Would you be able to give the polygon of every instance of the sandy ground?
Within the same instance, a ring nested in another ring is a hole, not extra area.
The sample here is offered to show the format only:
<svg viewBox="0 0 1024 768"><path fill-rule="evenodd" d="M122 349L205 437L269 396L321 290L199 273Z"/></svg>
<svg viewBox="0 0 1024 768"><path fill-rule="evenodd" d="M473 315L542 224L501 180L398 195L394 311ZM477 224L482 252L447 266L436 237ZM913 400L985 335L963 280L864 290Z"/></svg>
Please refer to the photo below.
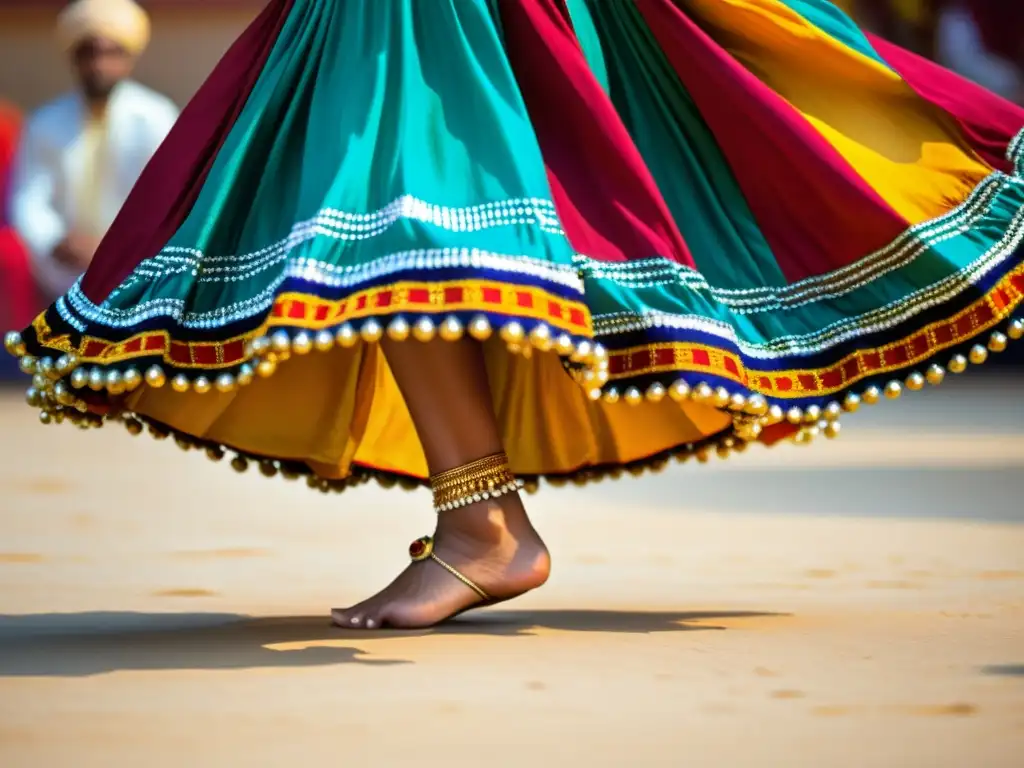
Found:
<svg viewBox="0 0 1024 768"><path fill-rule="evenodd" d="M1018 381L999 385L948 387L851 418L841 439L821 446L755 451L719 464L675 466L655 478L541 492L531 506L557 557L551 584L519 602L430 633L356 634L331 630L325 619L328 606L349 603L384 584L404 563L406 543L431 527L427 496L369 489L326 497L278 480L238 475L197 455L114 429L85 434L66 427L41 428L15 395L0 394L0 764L6 768L343 765L451 767L540 765L837 768L1020 768L1024 763L1024 417Z"/></svg>

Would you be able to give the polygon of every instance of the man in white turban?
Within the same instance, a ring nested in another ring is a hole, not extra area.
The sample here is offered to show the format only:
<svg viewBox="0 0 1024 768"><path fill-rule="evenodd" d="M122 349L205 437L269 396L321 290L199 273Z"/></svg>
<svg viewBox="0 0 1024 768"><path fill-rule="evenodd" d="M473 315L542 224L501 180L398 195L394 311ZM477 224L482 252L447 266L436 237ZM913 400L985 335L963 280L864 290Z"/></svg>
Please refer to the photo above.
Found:
<svg viewBox="0 0 1024 768"><path fill-rule="evenodd" d="M10 220L31 253L35 278L50 301L66 292L90 262L100 239L112 222L139 175L176 120L179 111L169 99L129 79L137 59L149 43L149 16L132 0L74 0L58 17L58 37L72 64L79 88L41 107L27 122L14 166L10 203Z"/></svg>

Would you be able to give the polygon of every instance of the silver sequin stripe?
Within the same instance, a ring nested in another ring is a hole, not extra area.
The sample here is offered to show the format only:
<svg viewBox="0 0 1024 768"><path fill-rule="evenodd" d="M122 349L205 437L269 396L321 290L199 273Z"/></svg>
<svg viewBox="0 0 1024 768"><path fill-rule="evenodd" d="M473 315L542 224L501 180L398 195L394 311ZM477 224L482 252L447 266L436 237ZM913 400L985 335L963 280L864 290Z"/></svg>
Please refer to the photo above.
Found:
<svg viewBox="0 0 1024 768"><path fill-rule="evenodd" d="M920 254L940 243L969 231L980 219L989 214L991 205L1001 190L1018 182L998 172L984 180L962 204L944 216L911 228L889 246L846 267L780 288L724 289L711 287L699 273L663 258L621 264L611 264L580 255L574 257L575 265L591 278L611 280L635 288L680 284L690 289L707 292L713 300L742 315L800 307L816 301L834 299L913 262ZM153 270L143 264L110 298L136 282L190 272L202 283L243 281L281 264L295 247L318 236L352 239L350 235L330 229L328 219L318 219L298 226L287 240L246 256L248 263L209 268L210 263L231 261L231 257L204 258L198 250L169 248L164 251L164 267ZM376 276L413 267L400 263L377 267L375 262L360 265L340 266L317 262L323 271L350 276L342 279L339 285L352 286ZM544 269L545 260L518 256L527 273L537 274ZM444 268L446 263L432 263L421 257L415 267L419 269ZM494 223L535 223L533 219L511 220L505 218ZM178 269L168 268L178 252L190 255L179 257Z"/></svg>
<svg viewBox="0 0 1024 768"><path fill-rule="evenodd" d="M358 241L373 238L385 232L397 223L404 220L417 221L455 232L470 232L516 224L536 225L543 230L558 235L563 234L553 203L547 200L533 198L511 199L458 208L436 205L407 195L399 198L378 211L364 214L348 212L330 208L323 209L309 219L298 223L292 229L293 235L318 226L331 229L339 240ZM267 253L285 245L291 237L251 253L231 255L208 255L197 249L178 247L165 248L153 261L175 260L191 256L193 263L214 267L221 265L237 268L264 257Z"/></svg>
<svg viewBox="0 0 1024 768"><path fill-rule="evenodd" d="M58 299L55 305L58 312L62 319L74 328L80 333L84 333L87 327L67 306L67 298L77 291L80 292L79 284L82 279L79 278L67 295Z"/></svg>
<svg viewBox="0 0 1024 768"><path fill-rule="evenodd" d="M968 230L987 214L996 195L1011 185L1021 187L1024 174L1024 127L1009 142L1006 155L1015 168L1015 178L996 171L985 178L961 204L943 216L911 227L891 243L878 251L837 270L801 280L781 288L728 289L711 287L691 269L660 258L622 264L599 263L580 255L579 266L585 270L592 268L597 276L633 285L646 282L652 285L683 281L699 289L709 291L716 300L741 314L746 305L756 311L769 311L800 306L816 300L835 298L850 292L879 277L909 263L928 247Z"/></svg>
<svg viewBox="0 0 1024 768"><path fill-rule="evenodd" d="M154 299L126 309L113 309L105 302L100 306L93 304L76 284L67 296L77 313L90 321L113 327L129 327L153 318L162 316L174 319L186 327L213 328L233 323L269 309L273 302L276 290L287 277L295 277L332 287L347 287L355 280L326 269L316 261L297 259L266 289L256 297L210 311L185 313L185 302L180 299ZM771 356L773 349L785 353L823 349L835 343L830 337L841 338L851 325L870 323L872 319L903 308L907 302L923 302L918 311L928 306L929 292L941 291L948 285L955 286L950 295L954 295L1008 256L1002 247L1003 241L1018 229L1021 214L1019 210L1003 240L961 272L889 306L826 328L813 334L781 337L766 345L741 345L747 354ZM563 265L552 276L550 263L465 249L439 249L432 251L410 251L382 258L379 263L390 264L397 271L422 264L435 265L439 263L463 267L486 266L518 273L537 265L534 275L541 278L561 277L560 283L581 291L581 286L571 270ZM661 313L613 313L595 317L595 330L598 335L630 332L651 327L692 327L722 336L738 344L738 340L728 325L695 315L684 316ZM73 327L84 330L79 321L68 312L61 300L57 310ZM830 340L827 344L812 345L822 338Z"/></svg>
<svg viewBox="0 0 1024 768"><path fill-rule="evenodd" d="M203 273L202 281L237 281L247 279L280 263L298 245L320 235L346 241L361 241L381 235L400 220L413 220L435 225L454 232L472 232L500 226L523 225L535 226L549 234L564 236L551 201L537 198L512 199L460 208L434 205L407 195L398 199L379 211L367 214L350 213L334 209L324 209L312 218L294 225L288 237L269 246L246 254L214 256L193 248L169 246L137 267L129 278L111 294L110 299L140 281L148 281L190 272L195 275Z"/></svg>
<svg viewBox="0 0 1024 768"><path fill-rule="evenodd" d="M942 217L925 222L909 229L888 246L843 268L799 281L780 288L726 289L713 287L691 269L664 259L653 259L625 264L611 264L577 256L578 264L589 277L611 280L634 288L653 287L683 282L688 288L707 291L713 299L740 315L795 308L818 301L834 299L847 294L891 272L910 264L920 255L939 243L967 232L990 213L991 205L1001 191L1011 185L1024 188L1024 183L998 172L986 178L961 205Z"/></svg>
<svg viewBox="0 0 1024 768"><path fill-rule="evenodd" d="M929 220L907 230L895 241L882 249L838 270L807 278L780 288L764 287L745 289L708 288L716 296L742 303L785 301L787 293L815 287L820 283L847 278L856 278L859 271L879 258L891 254L895 248L906 247L908 240L937 228L943 233L948 231L950 223L958 225L954 233L968 229L981 216L987 213L993 197L1011 180L1000 172L986 178L961 205L939 219ZM675 283L680 273L691 284L696 285L691 268L682 266L661 258L625 264L609 264L601 262L593 262L594 272L601 271L600 277L628 283L634 264L647 270L646 278L658 276L658 269L665 270L661 280L655 284ZM992 186L996 181L1002 185L998 187ZM589 264L592 260L581 257Z"/></svg>
<svg viewBox="0 0 1024 768"><path fill-rule="evenodd" d="M810 334L781 336L765 344L756 344L741 340L729 324L700 316L655 312L636 313L618 312L594 316L594 336L600 338L658 328L702 331L723 338L737 347L743 354L754 358L773 359L797 355L820 353L841 343L897 326L924 311L955 298L1013 255L1024 240L1024 206L1016 214L1003 237L995 246L964 269L925 289L920 290L901 300L856 317L836 322Z"/></svg>
<svg viewBox="0 0 1024 768"><path fill-rule="evenodd" d="M1024 174L1024 130L1021 130L1008 145L1007 154L1007 158L1014 165L1015 173L1019 176Z"/></svg>
<svg viewBox="0 0 1024 768"><path fill-rule="evenodd" d="M286 261L290 270L292 264L314 265L324 273L337 275L337 286L351 286L382 276L409 269L438 269L463 266L515 271L538 276L573 287L581 283L573 263L558 264L545 259L523 256L507 256L489 253L480 249L457 248L417 249L391 254L362 264L338 265L308 258L292 259L291 252L300 245L317 237L344 238L341 233L319 226L312 226L305 230L294 232L286 242L271 250L259 261L252 262L246 267L208 267L205 260L184 259L177 269L151 269L143 265L134 271L131 278L110 295L111 300L119 293L139 281L153 281L190 273L200 283L227 283L247 281L268 270L281 268ZM513 269L512 264L519 264L518 269Z"/></svg>
<svg viewBox="0 0 1024 768"><path fill-rule="evenodd" d="M359 241L378 236L400 221L407 220L430 224L453 232L470 232L515 224L531 224L557 235L564 235L552 201L538 198L516 198L464 207L450 207L433 204L406 194L377 211L366 213L354 213L331 208L322 209L311 218L296 225L292 231L314 226L323 226L337 232L338 239ZM216 266L222 264L233 267L261 257L274 245L248 254L212 256L189 248L164 249L164 253L191 253L202 259L204 266Z"/></svg>
<svg viewBox="0 0 1024 768"><path fill-rule="evenodd" d="M813 284L829 276L810 278L783 288L733 290L712 288L700 274L662 258L621 265L602 262L580 255L574 257L575 266L592 278L607 279L635 288L676 284L691 290L708 292L714 300L740 315L798 307L812 302L807 293L817 290L816 301L845 294L906 264L930 246L965 232L987 213L989 204L1010 179L1001 173L990 177L959 207L945 217L906 233L891 248L903 241L902 248L893 252L881 251L829 275L840 277L841 292L825 293ZM480 267L528 274L574 288L579 284L575 268L525 256L504 256L463 249L420 249L394 254L360 265L335 265L310 259L296 259L284 268L297 277L309 274L332 277L323 283L335 287L351 287L373 279L411 269L432 269L456 267ZM154 262L144 262L108 297L105 306L135 284L190 273L200 284L241 282L286 262L294 248L318 236L351 239L351 234L329 228L330 219L320 218L296 226L286 240L243 257L205 257L200 250L168 247ZM409 198L404 208L396 205L393 214L419 210L428 204ZM510 220L503 209L494 208L503 214L492 221L494 226L512 223L536 223L532 220ZM248 260L246 264L233 264L233 258ZM226 262L228 266L208 266ZM861 274L848 274L859 268Z"/></svg>
<svg viewBox="0 0 1024 768"><path fill-rule="evenodd" d="M370 278L363 276L358 280L334 270L325 270L323 265L313 260L297 259L287 263L285 269L257 296L224 307L202 312L186 312L184 299L168 298L152 299L127 308L109 307L109 299L99 306L91 302L76 283L66 296L76 313L90 322L118 328L130 327L157 317L167 317L188 328L209 329L231 324L268 310L274 302L278 288L290 277L333 288L345 288ZM458 268L483 268L529 275L562 285L582 296L583 286L572 265L558 265L517 256L509 256L473 249L430 249L391 254L374 263L391 266L391 271L380 271L380 276L418 268L418 264L442 265ZM57 304L63 318L76 327L78 323L63 305Z"/></svg>
<svg viewBox="0 0 1024 768"><path fill-rule="evenodd" d="M77 282L65 297L77 313L92 323L99 323L109 327L130 327L158 317L168 318L185 327L200 329L212 329L240 320L252 317L268 310L272 305L278 290L286 277L282 274L256 296L203 313L186 313L184 300L168 298L147 301L130 310L111 310L98 307L86 298ZM73 320L64 313L67 308L58 303L58 310L69 323Z"/></svg>
<svg viewBox="0 0 1024 768"><path fill-rule="evenodd" d="M895 326L928 308L949 300L980 279L1014 253L1024 237L1024 207L1016 213L1002 240L962 271L899 301L860 316L835 323L812 334L784 336L762 345L741 341L732 327L725 323L700 316L652 312L648 313L618 312L594 316L595 336L608 336L658 327L696 330L719 336L735 344L743 353L756 358L770 359L795 354L817 353L848 340ZM230 324L269 310L281 285L290 274L286 270L257 296L206 312L186 312L183 299L156 299L128 309L114 309L96 306L85 297L77 283L66 297L80 316L111 327L129 327L157 317L169 317L188 328L211 329ZM301 265L296 261L294 276L328 285L333 277L319 271L315 263ZM56 306L65 320L82 332L86 329L68 310L62 298Z"/></svg>

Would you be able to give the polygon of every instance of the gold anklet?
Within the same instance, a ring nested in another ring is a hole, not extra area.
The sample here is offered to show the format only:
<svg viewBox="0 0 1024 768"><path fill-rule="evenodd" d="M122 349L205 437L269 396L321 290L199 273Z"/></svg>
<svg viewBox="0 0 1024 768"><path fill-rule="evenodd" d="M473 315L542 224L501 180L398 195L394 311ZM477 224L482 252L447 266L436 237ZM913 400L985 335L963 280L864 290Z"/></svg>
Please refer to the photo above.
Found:
<svg viewBox="0 0 1024 768"><path fill-rule="evenodd" d="M435 510L439 512L455 509L485 500L499 497L506 493L517 491L523 484L514 477L509 467L507 456L503 453L498 453L431 476L430 483L433 493Z"/></svg>
<svg viewBox="0 0 1024 768"><path fill-rule="evenodd" d="M508 461L506 453L500 452L473 461L435 474L430 477L431 485L442 484L479 472L496 468L507 467Z"/></svg>

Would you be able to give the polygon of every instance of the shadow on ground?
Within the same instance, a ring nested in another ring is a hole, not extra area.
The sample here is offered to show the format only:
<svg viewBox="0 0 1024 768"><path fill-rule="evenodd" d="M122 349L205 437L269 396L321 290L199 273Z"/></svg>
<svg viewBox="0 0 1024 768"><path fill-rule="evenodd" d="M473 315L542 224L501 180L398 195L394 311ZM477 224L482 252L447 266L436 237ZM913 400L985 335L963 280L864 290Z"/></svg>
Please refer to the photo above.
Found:
<svg viewBox="0 0 1024 768"><path fill-rule="evenodd" d="M1024 663L1017 665L995 665L984 667L981 671L987 675L1001 676L1024 677Z"/></svg>
<svg viewBox="0 0 1024 768"><path fill-rule="evenodd" d="M488 611L426 631L356 631L333 628L325 617L250 618L242 615L205 613L159 614L104 612L0 616L0 677L41 676L87 676L127 670L179 670L302 667L344 664L387 665L413 663L405 659L376 659L354 645L360 641L448 634L502 637L528 637L542 630L636 634L727 629L715 620L763 618L781 614L736 611L660 612L582 610L549 610L541 611Z"/></svg>

